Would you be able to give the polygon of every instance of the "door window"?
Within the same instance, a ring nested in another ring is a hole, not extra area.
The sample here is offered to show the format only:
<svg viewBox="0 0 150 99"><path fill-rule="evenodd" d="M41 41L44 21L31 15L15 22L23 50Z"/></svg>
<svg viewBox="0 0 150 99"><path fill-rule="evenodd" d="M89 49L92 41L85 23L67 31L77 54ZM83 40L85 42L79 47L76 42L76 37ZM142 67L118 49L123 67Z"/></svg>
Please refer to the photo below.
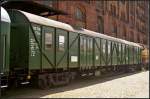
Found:
<svg viewBox="0 0 150 99"><path fill-rule="evenodd" d="M51 49L52 47L52 34L50 33L45 33L45 49Z"/></svg>
<svg viewBox="0 0 150 99"><path fill-rule="evenodd" d="M65 38L63 35L59 35L59 49L60 51L64 51Z"/></svg>

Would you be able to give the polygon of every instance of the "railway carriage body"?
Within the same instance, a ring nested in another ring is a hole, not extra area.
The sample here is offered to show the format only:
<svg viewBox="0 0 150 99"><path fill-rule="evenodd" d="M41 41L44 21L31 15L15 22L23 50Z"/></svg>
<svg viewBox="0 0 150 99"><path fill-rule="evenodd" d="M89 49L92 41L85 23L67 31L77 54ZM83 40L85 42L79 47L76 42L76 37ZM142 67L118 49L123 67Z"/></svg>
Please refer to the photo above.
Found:
<svg viewBox="0 0 150 99"><path fill-rule="evenodd" d="M1 82L1 87L5 87L5 83L7 82L7 78L9 73L9 56L10 40L10 28L11 22L9 16L7 12L4 8L1 7L1 27L0 38L1 36L0 41L0 72L1 78L2 84Z"/></svg>
<svg viewBox="0 0 150 99"><path fill-rule="evenodd" d="M109 36L88 30L84 29L78 30L75 29L71 26L67 24L49 19L45 18L19 10L8 10L12 22L11 29L10 41L11 39L10 52L11 56L10 57L10 73L17 81L21 82L25 81L38 82L39 86L53 85L57 85L67 83L77 75L83 75L81 74L91 75L89 74L95 75L95 71L102 72L102 69L106 69L115 70L119 68L124 68L131 67L135 64L138 68L141 63L141 59L140 55L141 51L141 46L135 43L130 42L120 39ZM31 75L31 80L30 78Z"/></svg>

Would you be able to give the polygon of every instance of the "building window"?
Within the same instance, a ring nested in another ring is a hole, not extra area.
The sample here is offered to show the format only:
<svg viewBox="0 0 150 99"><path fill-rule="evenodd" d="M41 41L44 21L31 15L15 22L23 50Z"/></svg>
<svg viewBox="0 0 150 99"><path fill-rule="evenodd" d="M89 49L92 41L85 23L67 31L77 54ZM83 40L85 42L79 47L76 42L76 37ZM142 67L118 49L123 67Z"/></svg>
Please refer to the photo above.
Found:
<svg viewBox="0 0 150 99"><path fill-rule="evenodd" d="M125 4L125 0L120 0L121 4Z"/></svg>
<svg viewBox="0 0 150 99"><path fill-rule="evenodd" d="M98 32L103 33L104 31L104 27L103 18L100 16L98 16Z"/></svg>
<svg viewBox="0 0 150 99"><path fill-rule="evenodd" d="M111 4L110 7L110 13L113 15L111 16L116 16L116 7L115 6Z"/></svg>
<svg viewBox="0 0 150 99"><path fill-rule="evenodd" d="M76 19L83 21L85 21L85 13L79 8L77 8L75 14Z"/></svg>
<svg viewBox="0 0 150 99"><path fill-rule="evenodd" d="M75 27L78 28L86 28L86 19L85 10L84 10L80 8L76 8L75 13L75 17L77 20L75 24Z"/></svg>
<svg viewBox="0 0 150 99"><path fill-rule="evenodd" d="M85 2L89 4L90 4L90 0L82 0Z"/></svg>
<svg viewBox="0 0 150 99"><path fill-rule="evenodd" d="M135 2L134 1L130 1L129 4L130 4L129 8L130 6L130 14L134 15L135 11Z"/></svg>
<svg viewBox="0 0 150 99"><path fill-rule="evenodd" d="M99 9L103 9L104 7L104 1L96 1L96 7Z"/></svg>
<svg viewBox="0 0 150 99"><path fill-rule="evenodd" d="M42 3L43 4L47 6L53 7L53 1L49 0L43 0Z"/></svg>

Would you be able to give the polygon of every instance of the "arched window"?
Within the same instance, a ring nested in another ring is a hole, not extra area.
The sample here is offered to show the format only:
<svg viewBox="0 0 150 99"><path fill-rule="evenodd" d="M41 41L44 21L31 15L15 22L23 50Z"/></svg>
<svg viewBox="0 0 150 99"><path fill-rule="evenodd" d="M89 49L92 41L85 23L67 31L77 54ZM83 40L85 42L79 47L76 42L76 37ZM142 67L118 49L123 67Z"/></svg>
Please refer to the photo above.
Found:
<svg viewBox="0 0 150 99"><path fill-rule="evenodd" d="M81 7L76 7L75 12L75 18L76 20L75 27L80 28L86 28L86 18L85 9Z"/></svg>
<svg viewBox="0 0 150 99"><path fill-rule="evenodd" d="M76 8L75 15L76 19L83 21L85 20L85 14L80 8Z"/></svg>

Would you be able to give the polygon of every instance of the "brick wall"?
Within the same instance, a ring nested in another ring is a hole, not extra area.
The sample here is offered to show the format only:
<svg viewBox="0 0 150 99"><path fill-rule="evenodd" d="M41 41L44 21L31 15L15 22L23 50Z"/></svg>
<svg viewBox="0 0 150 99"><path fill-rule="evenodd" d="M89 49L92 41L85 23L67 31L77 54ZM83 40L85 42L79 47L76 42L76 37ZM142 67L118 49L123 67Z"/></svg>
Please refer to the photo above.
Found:
<svg viewBox="0 0 150 99"><path fill-rule="evenodd" d="M100 17L102 18L104 22L103 24L104 30L104 34L120 38L135 42L145 43L146 44L148 40L147 36L149 31L148 28L148 14L146 14L149 10L147 6L146 5L148 1L104 1L99 1L93 0L89 2L91 3L84 1L78 1L80 0L75 1L71 1L67 0L69 1L62 1L54 2L53 5L54 8L67 12L69 15L65 16L63 15L55 16L51 16L50 18L73 25L74 25L80 22L75 18L75 11L77 7L80 7L83 11L84 9L86 17L85 22L85 28L86 28L90 30L98 32L98 17ZM118 27L117 28L117 33L113 33L112 28L114 26ZM137 16L142 15L144 16L145 22L140 18ZM140 30L137 29L142 27L146 27L144 32L144 28ZM148 11L144 14L143 13L144 11ZM133 9L136 9L133 11L129 11ZM146 42L143 41L146 40Z"/></svg>

